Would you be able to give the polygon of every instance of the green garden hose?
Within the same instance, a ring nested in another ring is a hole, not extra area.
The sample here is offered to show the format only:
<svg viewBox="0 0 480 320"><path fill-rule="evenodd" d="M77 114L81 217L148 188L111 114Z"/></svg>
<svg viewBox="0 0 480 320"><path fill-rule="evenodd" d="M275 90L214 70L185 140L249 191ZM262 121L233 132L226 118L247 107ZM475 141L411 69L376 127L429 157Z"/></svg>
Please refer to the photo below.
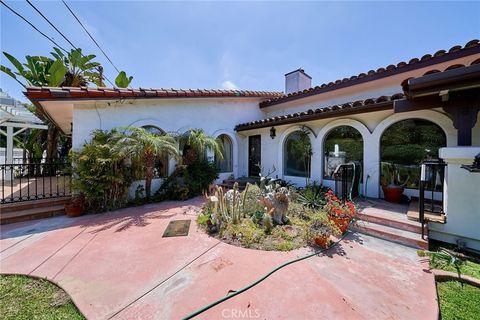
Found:
<svg viewBox="0 0 480 320"><path fill-rule="evenodd" d="M226 296L219 299L191 313L183 318L183 320L187 320L197 316L211 308L229 299L242 293L255 286L264 280L277 271L288 265L304 260L324 252L332 248L342 241L349 232L346 232L335 242L328 248L315 251L315 252L307 255L287 262L275 268L271 271L266 274L262 277L246 286L236 291L229 292Z"/></svg>

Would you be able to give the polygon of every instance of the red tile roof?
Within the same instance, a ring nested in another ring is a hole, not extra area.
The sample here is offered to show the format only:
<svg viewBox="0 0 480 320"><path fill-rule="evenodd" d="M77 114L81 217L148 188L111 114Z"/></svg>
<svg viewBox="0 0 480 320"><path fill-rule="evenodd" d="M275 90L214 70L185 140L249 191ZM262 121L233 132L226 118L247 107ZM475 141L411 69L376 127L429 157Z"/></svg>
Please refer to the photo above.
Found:
<svg viewBox="0 0 480 320"><path fill-rule="evenodd" d="M480 53L480 41L475 39L468 42L463 47L458 45L453 47L448 50L440 50L433 54L427 54L420 58L414 58L406 62L400 62L395 65L392 64L384 68L380 68L376 70L371 70L365 73L338 80L301 91L291 93L260 102L260 108L267 107L282 103L307 97L366 82L371 81L390 76L444 62L473 54Z"/></svg>
<svg viewBox="0 0 480 320"><path fill-rule="evenodd" d="M392 109L394 100L402 99L405 97L403 93L398 93L391 96L384 96L362 100L336 105L314 109L310 109L305 111L280 116L276 116L260 120L239 124L235 128L236 131L242 131L267 127L271 126L295 123L339 116L343 115L370 112L375 111Z"/></svg>
<svg viewBox="0 0 480 320"><path fill-rule="evenodd" d="M25 94L30 100L52 100L63 99L67 100L86 99L118 99L155 98L208 97L243 97L272 98L282 96L282 92L251 91L249 90L232 90L184 89L162 89L142 88L136 89L116 88L94 87L27 87Z"/></svg>

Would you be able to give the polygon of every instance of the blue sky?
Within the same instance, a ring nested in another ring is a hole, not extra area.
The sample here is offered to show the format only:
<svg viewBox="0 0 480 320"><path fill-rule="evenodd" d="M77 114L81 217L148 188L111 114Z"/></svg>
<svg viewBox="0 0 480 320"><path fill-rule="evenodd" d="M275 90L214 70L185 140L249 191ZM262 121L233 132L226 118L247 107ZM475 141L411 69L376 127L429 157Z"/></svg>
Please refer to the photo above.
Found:
<svg viewBox="0 0 480 320"><path fill-rule="evenodd" d="M313 78L313 85L324 83L413 58L458 44L463 45L468 41L480 37L480 2L209 2L71 1L70 5L119 68L134 76L132 87L201 88L231 88L282 91L284 87L284 74L301 66ZM1 5L1 49L21 59L26 55L47 55L52 47L51 43ZM54 22L85 53L93 53L104 66L107 77L113 80L116 74L113 69L60 1L35 1L36 6ZM10 6L20 12L39 28L67 48L67 44L26 2L6 1ZM15 97L24 101L21 86L2 73L0 77L0 87ZM1 64L8 64L2 55Z"/></svg>

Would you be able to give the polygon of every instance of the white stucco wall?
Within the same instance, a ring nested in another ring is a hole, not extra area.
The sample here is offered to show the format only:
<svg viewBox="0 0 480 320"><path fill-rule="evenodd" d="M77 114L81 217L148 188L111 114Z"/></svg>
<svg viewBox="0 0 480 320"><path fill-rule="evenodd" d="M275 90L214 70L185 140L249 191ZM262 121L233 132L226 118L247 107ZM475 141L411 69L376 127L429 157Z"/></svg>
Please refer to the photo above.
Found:
<svg viewBox="0 0 480 320"><path fill-rule="evenodd" d="M446 196L444 206L447 220L445 224L431 223L428 224L430 238L452 243L456 243L460 240L468 247L480 251L480 173L472 173L460 167L463 164L472 164L475 155L480 154L480 147L453 147L440 149L439 156L447 163L446 182L444 189Z"/></svg>
<svg viewBox="0 0 480 320"><path fill-rule="evenodd" d="M400 113L395 114L391 111L380 111L339 118L325 119L290 125L275 126L276 130L275 140L270 138L269 128L239 132L245 136L262 134L262 166L267 173L274 165L277 169L274 175L301 186L305 184L305 178L288 176L283 174L284 143L289 134L299 129L302 125L306 125L313 130L314 134L310 135L313 151L311 171L311 179L329 186L333 186L333 181L323 180L324 155L323 143L327 134L333 129L339 126L346 125L353 127L362 133L364 149L364 172L361 193L367 192L367 196L377 198L382 196L380 185L380 139L385 130L396 122L407 119L421 119L428 120L440 126L446 134L447 146L455 146L457 142L457 132L448 116L440 109L434 109ZM406 190L407 195L418 195L418 190ZM474 130L478 130L480 126L478 122ZM249 160L245 157L244 161Z"/></svg>
<svg viewBox="0 0 480 320"><path fill-rule="evenodd" d="M227 134L233 142L233 173L222 173L219 180L224 179L233 174L237 176L246 175L246 162L239 160L246 156L246 149L245 137L236 133L234 129L236 124L261 118L263 114L258 107L259 99L239 98L217 99L198 98L196 99L165 99L126 101L122 102L116 101L79 102L74 104L73 113L74 124L72 138L72 144L74 149L80 148L84 142L90 139L89 134L95 129L107 130L112 128L132 125L137 126L153 125L167 132L183 132L190 128L200 128L210 135L217 136L221 134ZM173 170L175 163L170 160L169 171Z"/></svg>

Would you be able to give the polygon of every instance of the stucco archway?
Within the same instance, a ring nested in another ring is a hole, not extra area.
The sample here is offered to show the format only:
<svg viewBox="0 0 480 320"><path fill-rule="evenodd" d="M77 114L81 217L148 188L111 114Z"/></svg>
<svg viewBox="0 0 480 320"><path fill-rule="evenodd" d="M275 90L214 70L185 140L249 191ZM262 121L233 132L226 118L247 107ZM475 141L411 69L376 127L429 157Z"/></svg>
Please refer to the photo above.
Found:
<svg viewBox="0 0 480 320"><path fill-rule="evenodd" d="M305 177L284 176L284 152L285 152L284 148L286 140L291 134L302 129L302 125L295 125L289 127L285 130L281 134L278 139L277 166L277 171L280 176L287 180L291 181L296 184L300 185L305 183ZM311 160L310 177L312 180L315 178L314 173L314 156L316 152L315 148L316 142L315 144L316 138L313 130L312 133L308 135L310 139L310 143L312 147L313 154Z"/></svg>
<svg viewBox="0 0 480 320"><path fill-rule="evenodd" d="M372 156L372 160L369 173L371 180L369 183L369 187L372 191L371 196L378 197L381 195L380 178L380 146L381 138L385 131L394 124L404 120L415 119L425 120L433 123L441 128L445 134L447 147L456 145L457 137L457 131L453 126L452 120L447 116L439 111L431 110L419 110L415 111L402 113L396 113L389 116L380 122L375 128L372 134L371 143L371 147L369 147L369 152Z"/></svg>
<svg viewBox="0 0 480 320"><path fill-rule="evenodd" d="M457 136L457 130L454 128L452 120L446 115L438 111L430 110L420 110L416 111L401 113L396 113L386 118L379 123L375 128L372 134L372 137L379 145L381 137L386 129L395 123L403 120L414 119L420 119L429 121L439 126L444 132L446 136L447 142L447 147L456 146Z"/></svg>
<svg viewBox="0 0 480 320"><path fill-rule="evenodd" d="M321 165L319 166L320 174L322 182L325 182L323 178L324 158L325 149L324 145L325 143L325 139L331 131L337 128L342 126L346 126L351 127L355 129L361 134L363 141L363 154L364 172L367 165L369 159L367 150L371 139L371 134L368 128L361 122L357 120L353 119L343 118L345 119L337 119L330 122L323 127L321 129L318 134L317 142L320 141L320 151L317 160ZM363 173L363 178L362 183L365 184L366 179L367 175Z"/></svg>
<svg viewBox="0 0 480 320"><path fill-rule="evenodd" d="M221 173L219 179L224 179L228 178L229 175L232 174L237 177L238 175L238 142L235 134L225 129L221 129L216 131L211 135L215 138L217 138L221 135L225 135L229 137L232 143L232 167L233 171L229 172Z"/></svg>

